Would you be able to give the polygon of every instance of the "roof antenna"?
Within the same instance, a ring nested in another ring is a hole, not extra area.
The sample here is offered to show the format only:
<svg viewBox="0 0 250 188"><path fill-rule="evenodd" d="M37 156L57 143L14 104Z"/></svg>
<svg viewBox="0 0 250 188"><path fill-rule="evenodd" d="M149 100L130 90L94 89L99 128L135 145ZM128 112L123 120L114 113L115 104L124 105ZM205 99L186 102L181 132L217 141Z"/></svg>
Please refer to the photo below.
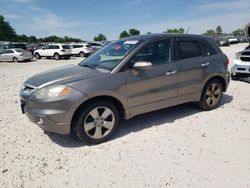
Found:
<svg viewBox="0 0 250 188"><path fill-rule="evenodd" d="M189 34L188 33L190 29L190 27L189 27L185 34Z"/></svg>

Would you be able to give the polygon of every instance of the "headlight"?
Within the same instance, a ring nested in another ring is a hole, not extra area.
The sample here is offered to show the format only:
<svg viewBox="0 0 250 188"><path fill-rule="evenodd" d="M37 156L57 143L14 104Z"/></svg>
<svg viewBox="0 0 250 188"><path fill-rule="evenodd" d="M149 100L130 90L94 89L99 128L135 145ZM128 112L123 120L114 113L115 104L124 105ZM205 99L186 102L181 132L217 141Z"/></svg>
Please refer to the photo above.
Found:
<svg viewBox="0 0 250 188"><path fill-rule="evenodd" d="M62 85L59 85L55 86L51 86L42 88L35 92L33 95L36 99L48 99L52 98L61 97L65 96L72 92L73 89L67 86Z"/></svg>
<svg viewBox="0 0 250 188"><path fill-rule="evenodd" d="M239 52L237 52L235 56L235 59L240 59L240 57L241 53Z"/></svg>

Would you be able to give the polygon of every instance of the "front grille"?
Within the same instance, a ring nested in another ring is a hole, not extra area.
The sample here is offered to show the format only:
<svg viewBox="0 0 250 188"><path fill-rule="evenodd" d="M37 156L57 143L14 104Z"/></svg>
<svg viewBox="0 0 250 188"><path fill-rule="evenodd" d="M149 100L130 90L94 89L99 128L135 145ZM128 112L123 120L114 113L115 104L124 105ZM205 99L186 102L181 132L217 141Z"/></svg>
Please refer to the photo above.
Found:
<svg viewBox="0 0 250 188"><path fill-rule="evenodd" d="M250 63L250 57L241 57L241 59L240 57L241 61L249 61Z"/></svg>

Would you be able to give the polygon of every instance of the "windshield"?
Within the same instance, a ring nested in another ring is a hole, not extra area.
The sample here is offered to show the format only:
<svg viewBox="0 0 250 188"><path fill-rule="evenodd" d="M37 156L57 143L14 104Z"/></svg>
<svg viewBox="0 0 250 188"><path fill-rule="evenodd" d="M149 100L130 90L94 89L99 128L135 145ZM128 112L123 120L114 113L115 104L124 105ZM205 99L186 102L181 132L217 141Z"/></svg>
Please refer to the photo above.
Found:
<svg viewBox="0 0 250 188"><path fill-rule="evenodd" d="M128 53L138 45L139 41L134 40L130 40L128 41L118 41L110 44L104 47L80 63L81 66L87 66L94 69L103 69L108 71L112 71Z"/></svg>

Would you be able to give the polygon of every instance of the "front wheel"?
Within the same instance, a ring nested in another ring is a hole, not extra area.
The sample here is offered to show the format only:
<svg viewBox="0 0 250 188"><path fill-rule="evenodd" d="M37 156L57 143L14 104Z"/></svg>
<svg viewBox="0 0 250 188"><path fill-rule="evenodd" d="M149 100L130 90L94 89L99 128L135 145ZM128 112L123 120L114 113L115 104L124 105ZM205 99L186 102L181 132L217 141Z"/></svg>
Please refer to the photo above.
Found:
<svg viewBox="0 0 250 188"><path fill-rule="evenodd" d="M60 58L60 55L57 53L54 54L54 59L57 60L61 59Z"/></svg>
<svg viewBox="0 0 250 188"><path fill-rule="evenodd" d="M199 102L199 106L204 110L210 110L214 109L218 107L222 97L222 85L220 81L216 79L215 79L208 81L204 88L202 92L201 98Z"/></svg>
<svg viewBox="0 0 250 188"><path fill-rule="evenodd" d="M113 103L106 101L96 101L84 107L84 108L79 114L78 120L75 127L75 132L79 138L83 141L85 141L90 144L98 144L103 142L109 139L110 137L117 128L119 124L119 113L116 107Z"/></svg>
<svg viewBox="0 0 250 188"><path fill-rule="evenodd" d="M79 54L80 58L81 56L82 58L86 56L84 52L80 52Z"/></svg>
<svg viewBox="0 0 250 188"><path fill-rule="evenodd" d="M13 59L13 62L18 63L18 60L15 56Z"/></svg>
<svg viewBox="0 0 250 188"><path fill-rule="evenodd" d="M41 59L41 57L39 53L36 53L35 56L36 59Z"/></svg>

